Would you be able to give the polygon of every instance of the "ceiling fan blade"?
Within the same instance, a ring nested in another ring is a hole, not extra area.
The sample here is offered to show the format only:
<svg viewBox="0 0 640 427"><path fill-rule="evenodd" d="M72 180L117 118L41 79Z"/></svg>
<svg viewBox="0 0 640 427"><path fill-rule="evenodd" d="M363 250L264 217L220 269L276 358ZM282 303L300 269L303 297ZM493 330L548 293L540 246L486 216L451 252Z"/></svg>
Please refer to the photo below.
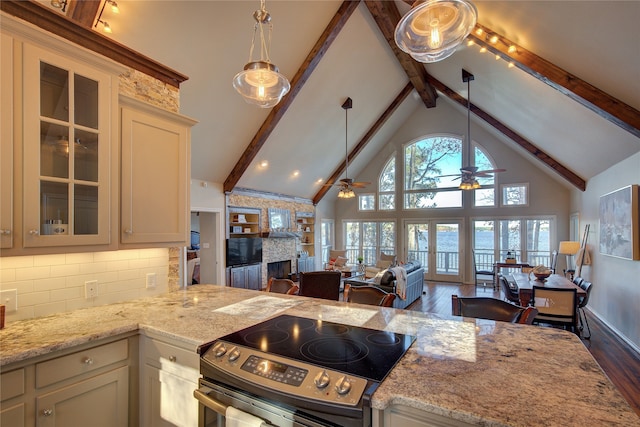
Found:
<svg viewBox="0 0 640 427"><path fill-rule="evenodd" d="M484 170L478 171L477 170L476 175L489 173L493 173L506 172L506 169L491 169L489 170Z"/></svg>
<svg viewBox="0 0 640 427"><path fill-rule="evenodd" d="M363 188L371 184L370 182L354 182L350 184L353 186L351 187L358 188Z"/></svg>
<svg viewBox="0 0 640 427"><path fill-rule="evenodd" d="M433 177L435 178L452 177L452 176L456 177L460 177L462 175L460 174L449 174L447 175L441 175Z"/></svg>

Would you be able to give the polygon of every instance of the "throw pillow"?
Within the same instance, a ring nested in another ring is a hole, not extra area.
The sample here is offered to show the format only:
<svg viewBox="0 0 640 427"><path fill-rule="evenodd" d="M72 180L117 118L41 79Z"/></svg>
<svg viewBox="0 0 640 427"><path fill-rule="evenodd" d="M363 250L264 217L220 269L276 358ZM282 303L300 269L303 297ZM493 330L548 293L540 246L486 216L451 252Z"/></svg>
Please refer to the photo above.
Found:
<svg viewBox="0 0 640 427"><path fill-rule="evenodd" d="M335 261L334 265L336 266L334 267L340 268L344 267L348 261L348 258L343 258L345 257L338 256Z"/></svg>
<svg viewBox="0 0 640 427"><path fill-rule="evenodd" d="M392 263L392 261L386 260L377 260L376 265L376 267L382 269L386 269L390 267Z"/></svg>

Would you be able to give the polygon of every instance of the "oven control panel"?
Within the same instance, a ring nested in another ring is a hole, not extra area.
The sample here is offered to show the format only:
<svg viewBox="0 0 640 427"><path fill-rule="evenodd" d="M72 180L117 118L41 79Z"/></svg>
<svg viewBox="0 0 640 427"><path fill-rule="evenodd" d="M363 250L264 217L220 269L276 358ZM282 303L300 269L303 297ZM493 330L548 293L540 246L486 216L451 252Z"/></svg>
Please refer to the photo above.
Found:
<svg viewBox="0 0 640 427"><path fill-rule="evenodd" d="M202 362L208 364L211 368L223 371L246 382L255 384L267 388L315 400L348 406L357 406L367 386L367 379L353 376L337 371L263 352L223 341L218 341L202 355Z"/></svg>

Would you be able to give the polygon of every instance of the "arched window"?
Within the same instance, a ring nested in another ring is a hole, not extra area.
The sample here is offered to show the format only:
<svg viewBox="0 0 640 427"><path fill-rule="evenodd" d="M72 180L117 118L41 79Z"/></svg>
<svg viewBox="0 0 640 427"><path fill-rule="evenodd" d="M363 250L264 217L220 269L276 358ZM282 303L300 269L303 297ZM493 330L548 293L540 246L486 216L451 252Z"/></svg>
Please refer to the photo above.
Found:
<svg viewBox="0 0 640 427"><path fill-rule="evenodd" d="M384 167L379 177L378 189L379 203L379 210L395 210L395 198L396 176L396 163L395 154L393 154Z"/></svg>
<svg viewBox="0 0 640 427"><path fill-rule="evenodd" d="M448 135L436 135L414 141L406 145L404 151L404 209L447 208L462 207L462 191L458 187L460 183L460 168L463 167L462 141L458 136ZM495 206L495 178L491 176L477 178L482 187L474 191L475 206ZM479 170L495 169L494 163L482 147L473 143L473 159L463 163L476 165Z"/></svg>

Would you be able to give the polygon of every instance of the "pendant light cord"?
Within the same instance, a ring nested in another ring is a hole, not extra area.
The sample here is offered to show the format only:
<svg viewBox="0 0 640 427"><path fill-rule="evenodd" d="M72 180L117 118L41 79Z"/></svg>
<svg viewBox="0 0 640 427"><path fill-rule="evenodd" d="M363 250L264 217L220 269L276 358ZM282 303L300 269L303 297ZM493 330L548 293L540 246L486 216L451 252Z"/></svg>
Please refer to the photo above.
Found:
<svg viewBox="0 0 640 427"><path fill-rule="evenodd" d="M347 146L348 138L348 110L349 109L345 108L345 178L348 179L348 150Z"/></svg>

